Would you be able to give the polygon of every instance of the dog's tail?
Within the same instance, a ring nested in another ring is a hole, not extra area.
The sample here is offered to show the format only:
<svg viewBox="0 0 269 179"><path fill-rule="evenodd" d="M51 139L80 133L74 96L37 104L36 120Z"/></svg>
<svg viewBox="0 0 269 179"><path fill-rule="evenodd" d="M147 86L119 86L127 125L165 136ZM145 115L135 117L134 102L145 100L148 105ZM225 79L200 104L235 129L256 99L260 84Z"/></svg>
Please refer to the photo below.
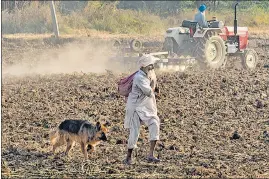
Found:
<svg viewBox="0 0 269 179"><path fill-rule="evenodd" d="M50 132L49 134L50 142L53 146L55 144L58 142L60 136L59 135L59 129L57 128L53 128Z"/></svg>

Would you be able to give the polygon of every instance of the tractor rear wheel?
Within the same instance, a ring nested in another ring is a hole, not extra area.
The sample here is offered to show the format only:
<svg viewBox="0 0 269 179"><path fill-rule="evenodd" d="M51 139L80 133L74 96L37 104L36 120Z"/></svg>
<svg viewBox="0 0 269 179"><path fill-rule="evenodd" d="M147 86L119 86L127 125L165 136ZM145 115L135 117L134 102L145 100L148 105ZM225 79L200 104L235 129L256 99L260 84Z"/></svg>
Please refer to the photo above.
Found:
<svg viewBox="0 0 269 179"><path fill-rule="evenodd" d="M225 63L226 53L226 47L224 42L222 38L213 32L212 31L208 31L203 38L198 38L196 39L197 41L196 47L194 52L197 59L201 66L203 66L207 68L214 68L214 69L222 67L223 63Z"/></svg>
<svg viewBox="0 0 269 179"><path fill-rule="evenodd" d="M252 70L253 69L256 67L258 59L258 56L255 50L251 49L246 49L244 53L240 56L241 58L241 62L244 69Z"/></svg>

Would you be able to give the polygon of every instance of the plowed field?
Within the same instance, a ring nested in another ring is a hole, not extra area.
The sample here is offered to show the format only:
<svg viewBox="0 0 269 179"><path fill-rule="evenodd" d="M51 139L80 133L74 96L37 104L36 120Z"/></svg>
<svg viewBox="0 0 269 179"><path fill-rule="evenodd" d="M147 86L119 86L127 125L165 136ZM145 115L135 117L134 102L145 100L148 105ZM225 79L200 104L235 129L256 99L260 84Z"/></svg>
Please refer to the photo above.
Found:
<svg viewBox="0 0 269 179"><path fill-rule="evenodd" d="M12 177L81 177L146 177L150 178L163 177L169 177L173 178L186 177L269 177L269 69L262 66L269 63L268 41L261 39L252 39L260 59L257 69L252 72L243 70L235 65L228 63L227 68L215 71L201 71L194 69L179 73L157 73L161 91L161 95L157 99L158 111L161 122L161 140L157 145L156 153L162 161L158 164L147 163L145 158L149 149L147 130L142 127L138 148L134 153L134 165L126 166L122 164L126 151L126 141L129 133L123 129L125 101L117 92L117 82L123 74L104 70L103 63L109 54L100 49L101 44L92 47L73 45L54 47L36 42L29 45L25 42L3 41L2 110L2 178ZM108 142L100 144L94 154L87 161L83 161L83 157L78 144L71 150L69 158L63 155L65 148L60 148L55 156L52 155L48 137L50 129L57 126L63 119L87 119L93 122L100 121L109 121L111 125L108 137ZM236 130L241 137L238 139L231 138ZM26 74L33 71L35 74ZM90 58L96 59L91 62Z"/></svg>

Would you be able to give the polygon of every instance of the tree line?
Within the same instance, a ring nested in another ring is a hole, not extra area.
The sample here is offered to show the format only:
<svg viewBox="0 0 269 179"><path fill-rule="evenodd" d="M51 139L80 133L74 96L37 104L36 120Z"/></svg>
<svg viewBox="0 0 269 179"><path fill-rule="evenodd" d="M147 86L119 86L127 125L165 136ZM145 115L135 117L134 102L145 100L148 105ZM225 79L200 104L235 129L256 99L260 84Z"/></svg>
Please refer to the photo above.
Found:
<svg viewBox="0 0 269 179"><path fill-rule="evenodd" d="M197 0L195 1L99 1L103 5L113 5L119 9L129 9L145 11L163 16L168 15L179 13L187 9L193 9L199 7L199 5L203 3L207 5L209 11L218 11L224 9L233 9L233 4L237 1L223 1L211 0L203 1ZM87 6L88 3L93 3L96 1L84 1L56 1L55 2L62 13L68 13L73 11L80 10ZM50 3L47 1L28 1L22 0L18 1L12 0L7 1L1 1L2 6L2 10L7 10L11 12L17 9L21 9L26 6L30 5L31 3L35 3L39 5L46 4ZM254 0L246 1L240 1L236 0L240 3L240 9L246 9L255 6L268 10L269 8L269 1L252 1Z"/></svg>

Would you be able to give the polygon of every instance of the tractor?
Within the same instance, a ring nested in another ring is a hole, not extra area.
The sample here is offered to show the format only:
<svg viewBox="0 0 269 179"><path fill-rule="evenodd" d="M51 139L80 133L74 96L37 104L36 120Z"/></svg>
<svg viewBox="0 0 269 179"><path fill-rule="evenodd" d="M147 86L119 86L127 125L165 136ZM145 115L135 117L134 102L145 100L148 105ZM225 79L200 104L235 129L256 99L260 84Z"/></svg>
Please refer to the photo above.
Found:
<svg viewBox="0 0 269 179"><path fill-rule="evenodd" d="M255 68L258 60L258 56L254 49L248 49L248 27L237 27L237 15L236 8L238 4L237 2L234 6L234 27L228 26L224 26L224 23L215 19L208 21L208 28L203 28L199 26L198 22L184 20L181 27L170 28L166 31L164 45L163 47L165 51L168 51L168 58L164 61L160 61L158 65L164 66L175 65L179 65L187 59L194 59L201 66L207 68L211 68L215 69L219 68L224 67L229 57L241 57L242 66L246 69L251 70Z"/></svg>

